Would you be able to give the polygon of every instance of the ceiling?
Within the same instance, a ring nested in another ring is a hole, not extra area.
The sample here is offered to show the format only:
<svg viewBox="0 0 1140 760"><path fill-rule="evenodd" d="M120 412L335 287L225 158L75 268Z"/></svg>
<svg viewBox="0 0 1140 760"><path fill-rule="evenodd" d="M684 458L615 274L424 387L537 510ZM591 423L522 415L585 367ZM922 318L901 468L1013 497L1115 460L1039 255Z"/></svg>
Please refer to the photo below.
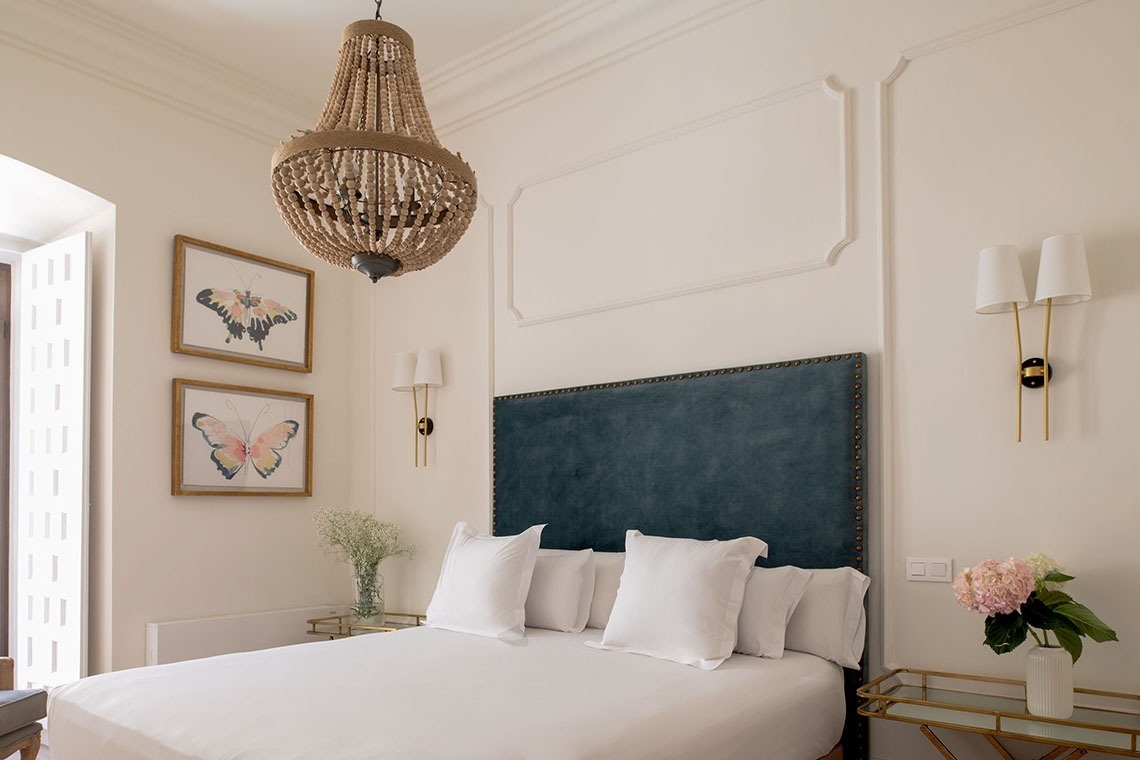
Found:
<svg viewBox="0 0 1140 760"><path fill-rule="evenodd" d="M344 27L356 20L375 18L375 0L164 0L40 0L44 3L148 45L156 51L216 65L201 68L245 80L272 98L276 94L304 107L315 124L331 82ZM382 6L382 18L405 29L413 38L420 79L455 64L556 12L558 8L583 5L581 0L391 0ZM33 168L0 155L0 249L21 250L36 242L52 239L61 230L106 206L107 202Z"/></svg>
<svg viewBox="0 0 1140 760"><path fill-rule="evenodd" d="M331 82L343 29L351 22L376 16L375 0L194 0L81 0L109 17L166 39L233 72L304 101L322 104ZM568 2L562 0L391 0L382 5L382 18L405 29L413 37L418 70L421 78L538 20Z"/></svg>

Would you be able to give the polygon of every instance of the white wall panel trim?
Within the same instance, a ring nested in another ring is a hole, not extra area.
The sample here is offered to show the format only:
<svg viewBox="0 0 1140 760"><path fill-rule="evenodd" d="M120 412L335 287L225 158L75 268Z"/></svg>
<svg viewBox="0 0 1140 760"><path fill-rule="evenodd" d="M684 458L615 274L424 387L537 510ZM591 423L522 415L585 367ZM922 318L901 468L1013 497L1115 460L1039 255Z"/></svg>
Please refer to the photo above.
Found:
<svg viewBox="0 0 1140 760"><path fill-rule="evenodd" d="M900 566L903 551L894 545L897 514L895 499L901 473L890 464L894 461L896 360L895 347L896 331L894 265L894 193L891 181L893 166L892 119L893 87L912 61L1032 22L1038 19L1088 3L1093 0L1054 0L1032 9L960 31L904 50L891 70L876 85L876 136L879 154L877 177L879 188L879 259L881 375L878 385L878 404L880 411L881 447L878 472L880 500L880 567L883 568L880 617L882 638L882 665L887 669L905 667L895 659L892 629L887 623L893 616L892 601L896 594L897 584L903 582L892 569Z"/></svg>
<svg viewBox="0 0 1140 760"><path fill-rule="evenodd" d="M591 157L577 163L530 178L519 185L507 205L506 306L520 327L541 324L665 300L736 285L796 274L832 266L841 250L854 240L853 211L851 105L848 91L828 77L776 92ZM823 93L835 103L835 135L838 140L838 165L835 169L839 178L839 186L836 191L840 237L824 250L791 251L778 264L725 277L685 283L681 286L630 295L576 308L540 313L524 313L520 303L520 284L516 273L520 254L516 239L519 218L518 203L526 191L686 135L691 135L714 126L815 93Z"/></svg>
<svg viewBox="0 0 1140 760"><path fill-rule="evenodd" d="M899 57L904 61L911 61L935 53L1036 20L1043 17L1091 2L1093 0L1053 0L1035 8L946 36L905 50Z"/></svg>

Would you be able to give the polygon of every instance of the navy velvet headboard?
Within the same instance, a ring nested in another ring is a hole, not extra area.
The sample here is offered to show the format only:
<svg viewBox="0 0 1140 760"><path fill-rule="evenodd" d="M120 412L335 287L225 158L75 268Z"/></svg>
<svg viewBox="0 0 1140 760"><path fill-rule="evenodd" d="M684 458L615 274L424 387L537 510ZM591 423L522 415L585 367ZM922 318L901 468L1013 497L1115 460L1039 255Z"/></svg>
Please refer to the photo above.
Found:
<svg viewBox="0 0 1140 760"><path fill-rule="evenodd" d="M497 397L494 401L494 533L506 535L545 522L542 544L547 548L623 550L626 529L636 528L647 534L710 539L754 535L770 542L768 564L825 567L848 565L863 570L865 357L856 353Z"/></svg>
<svg viewBox="0 0 1140 760"><path fill-rule="evenodd" d="M711 539L754 535L770 543L767 564L812 567L851 566L864 571L866 481L865 436L866 360L862 352L495 397L493 409L493 533L506 536L544 522L543 547L623 551L626 529L635 528L646 534ZM855 718L851 693L844 742L844 758L855 760L866 756L865 720ZM861 681L861 673L847 671L849 691Z"/></svg>

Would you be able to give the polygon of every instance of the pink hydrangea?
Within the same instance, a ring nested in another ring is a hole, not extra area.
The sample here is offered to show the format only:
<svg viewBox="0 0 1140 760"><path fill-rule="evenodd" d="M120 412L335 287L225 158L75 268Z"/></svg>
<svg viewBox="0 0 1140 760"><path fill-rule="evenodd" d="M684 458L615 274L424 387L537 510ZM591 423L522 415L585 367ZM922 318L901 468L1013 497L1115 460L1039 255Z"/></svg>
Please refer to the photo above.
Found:
<svg viewBox="0 0 1140 760"><path fill-rule="evenodd" d="M987 559L959 573L954 582L953 589L959 603L965 608L988 615L1015 613L1035 589L1035 575L1032 567L1022 560L1010 559Z"/></svg>

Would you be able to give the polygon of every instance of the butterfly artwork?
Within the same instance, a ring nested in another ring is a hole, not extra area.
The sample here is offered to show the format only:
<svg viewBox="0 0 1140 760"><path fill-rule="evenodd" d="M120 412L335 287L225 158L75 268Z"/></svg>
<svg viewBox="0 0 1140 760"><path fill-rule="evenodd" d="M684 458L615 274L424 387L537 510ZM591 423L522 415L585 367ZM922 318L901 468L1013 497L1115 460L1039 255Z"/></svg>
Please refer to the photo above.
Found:
<svg viewBox="0 0 1140 760"><path fill-rule="evenodd" d="M228 333L224 343L228 344L233 340L242 340L247 333L250 340L257 344L259 350L264 351L264 342L273 326L295 321L298 315L295 311L277 301L252 292L253 281L260 275L255 275L248 284L243 280L241 289L211 288L202 289L196 296L196 301L219 315Z"/></svg>
<svg viewBox="0 0 1140 760"><path fill-rule="evenodd" d="M231 401L227 398L226 403L238 421L241 430L240 435L215 417L203 412L193 413L191 425L198 430L212 450L209 456L221 474L228 480L232 480L248 463L262 479L268 479L277 471L283 460L281 453L298 433L300 426L297 421L288 419L272 424L256 437L251 437L259 419L270 407L269 403L265 405L247 428Z"/></svg>

